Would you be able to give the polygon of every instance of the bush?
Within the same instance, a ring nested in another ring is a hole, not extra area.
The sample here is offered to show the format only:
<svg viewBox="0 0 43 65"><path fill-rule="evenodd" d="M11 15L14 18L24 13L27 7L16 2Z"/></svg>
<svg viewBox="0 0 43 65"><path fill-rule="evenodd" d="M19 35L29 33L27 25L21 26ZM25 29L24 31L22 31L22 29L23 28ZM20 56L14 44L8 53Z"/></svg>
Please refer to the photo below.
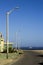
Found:
<svg viewBox="0 0 43 65"><path fill-rule="evenodd" d="M12 53L13 52L13 48L11 47L9 47L9 53Z"/></svg>
<svg viewBox="0 0 43 65"><path fill-rule="evenodd" d="M13 52L13 48L11 47L9 47L8 50L9 53L12 53ZM4 48L3 53L7 53L7 48Z"/></svg>
<svg viewBox="0 0 43 65"><path fill-rule="evenodd" d="M13 52L17 53L19 51L17 49L13 48Z"/></svg>
<svg viewBox="0 0 43 65"><path fill-rule="evenodd" d="M18 50L19 55L20 54L23 54L23 50Z"/></svg>

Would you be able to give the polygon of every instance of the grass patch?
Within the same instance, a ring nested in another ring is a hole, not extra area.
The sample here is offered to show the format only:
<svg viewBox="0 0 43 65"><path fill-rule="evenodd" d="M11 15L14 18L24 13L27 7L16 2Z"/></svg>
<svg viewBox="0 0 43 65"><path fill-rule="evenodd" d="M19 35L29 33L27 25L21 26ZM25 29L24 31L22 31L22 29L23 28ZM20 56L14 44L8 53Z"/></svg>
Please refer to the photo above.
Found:
<svg viewBox="0 0 43 65"><path fill-rule="evenodd" d="M8 53L8 58L9 59L13 59L17 57L18 56L20 55L17 53ZM7 55L6 53L0 53L0 59L6 59L6 55Z"/></svg>
<svg viewBox="0 0 43 65"><path fill-rule="evenodd" d="M8 53L8 55L8 59L6 59L6 55L7 55L6 53L0 53L0 65L5 65L13 62L14 60L14 62L19 59L22 55L23 51L19 50L18 50L16 54L16 52L14 53ZM19 54L20 53L22 54Z"/></svg>

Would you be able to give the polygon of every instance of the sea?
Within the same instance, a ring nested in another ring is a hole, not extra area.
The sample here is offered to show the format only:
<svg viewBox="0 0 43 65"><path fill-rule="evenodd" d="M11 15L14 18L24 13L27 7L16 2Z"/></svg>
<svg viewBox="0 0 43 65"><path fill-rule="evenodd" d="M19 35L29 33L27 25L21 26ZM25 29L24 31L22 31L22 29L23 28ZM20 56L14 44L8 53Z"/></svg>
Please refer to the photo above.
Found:
<svg viewBox="0 0 43 65"><path fill-rule="evenodd" d="M20 49L25 50L43 50L43 47L20 47Z"/></svg>

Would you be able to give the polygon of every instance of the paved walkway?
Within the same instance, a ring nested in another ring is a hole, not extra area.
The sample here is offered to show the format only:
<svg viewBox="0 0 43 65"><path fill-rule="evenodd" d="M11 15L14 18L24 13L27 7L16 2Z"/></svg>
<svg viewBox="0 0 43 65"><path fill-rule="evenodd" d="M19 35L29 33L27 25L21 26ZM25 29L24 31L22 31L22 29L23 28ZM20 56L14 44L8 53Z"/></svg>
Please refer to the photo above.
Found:
<svg viewBox="0 0 43 65"><path fill-rule="evenodd" d="M37 53L30 51L24 51L25 54L23 58L22 58L18 61L17 62L12 64L13 65L43 65L43 55L41 55Z"/></svg>

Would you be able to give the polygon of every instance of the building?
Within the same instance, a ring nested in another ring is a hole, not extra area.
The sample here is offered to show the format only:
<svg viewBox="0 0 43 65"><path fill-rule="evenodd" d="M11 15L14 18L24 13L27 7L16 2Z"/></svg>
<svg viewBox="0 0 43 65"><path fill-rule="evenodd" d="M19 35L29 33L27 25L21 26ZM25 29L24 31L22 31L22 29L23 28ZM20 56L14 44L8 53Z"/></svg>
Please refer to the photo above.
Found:
<svg viewBox="0 0 43 65"><path fill-rule="evenodd" d="M5 42L1 32L0 33L0 52L3 52L7 45L6 46L6 42ZM13 43L11 42L9 42L8 45L8 47L12 47Z"/></svg>
<svg viewBox="0 0 43 65"><path fill-rule="evenodd" d="M0 33L0 52L3 52L4 46L4 39L1 32Z"/></svg>

